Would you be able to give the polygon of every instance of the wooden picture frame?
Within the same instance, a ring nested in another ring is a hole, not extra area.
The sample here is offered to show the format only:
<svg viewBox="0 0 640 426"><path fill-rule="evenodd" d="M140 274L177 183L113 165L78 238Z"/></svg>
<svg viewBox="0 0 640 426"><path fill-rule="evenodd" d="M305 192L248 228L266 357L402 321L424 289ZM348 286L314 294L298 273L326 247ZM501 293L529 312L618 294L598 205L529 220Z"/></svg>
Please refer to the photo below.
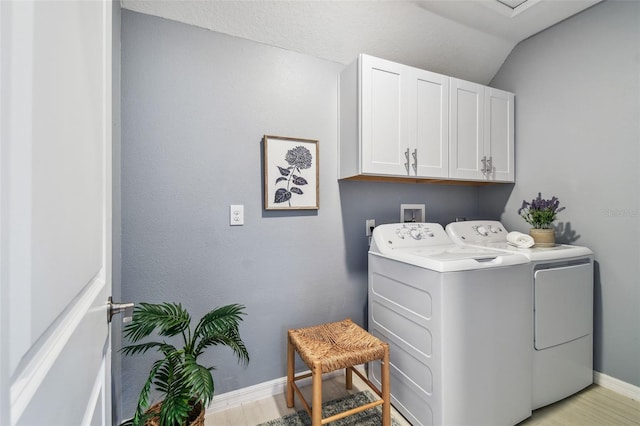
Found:
<svg viewBox="0 0 640 426"><path fill-rule="evenodd" d="M264 209L269 210L319 210L319 167L318 144L317 140L264 135Z"/></svg>

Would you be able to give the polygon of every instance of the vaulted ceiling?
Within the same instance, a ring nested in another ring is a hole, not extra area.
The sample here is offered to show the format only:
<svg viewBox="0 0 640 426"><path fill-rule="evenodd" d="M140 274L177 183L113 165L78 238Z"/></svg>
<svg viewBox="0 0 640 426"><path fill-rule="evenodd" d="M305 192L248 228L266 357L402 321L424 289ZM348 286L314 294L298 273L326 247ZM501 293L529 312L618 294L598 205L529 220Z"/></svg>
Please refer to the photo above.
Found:
<svg viewBox="0 0 640 426"><path fill-rule="evenodd" d="M123 8L169 19L227 34L345 64L354 60L359 53L366 53L394 61L484 84L488 84L514 47L521 41L601 1L597 0L382 0L264 0L260 1L182 0L120 0Z"/></svg>

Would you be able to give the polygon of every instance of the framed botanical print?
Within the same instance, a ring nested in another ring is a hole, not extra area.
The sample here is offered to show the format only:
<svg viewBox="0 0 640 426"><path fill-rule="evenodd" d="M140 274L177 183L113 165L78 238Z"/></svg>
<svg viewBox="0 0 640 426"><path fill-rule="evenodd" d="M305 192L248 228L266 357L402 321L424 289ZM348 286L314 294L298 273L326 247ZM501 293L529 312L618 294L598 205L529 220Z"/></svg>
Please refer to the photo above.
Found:
<svg viewBox="0 0 640 426"><path fill-rule="evenodd" d="M264 209L269 210L305 210L319 209L319 172L318 141L316 140L264 135Z"/></svg>

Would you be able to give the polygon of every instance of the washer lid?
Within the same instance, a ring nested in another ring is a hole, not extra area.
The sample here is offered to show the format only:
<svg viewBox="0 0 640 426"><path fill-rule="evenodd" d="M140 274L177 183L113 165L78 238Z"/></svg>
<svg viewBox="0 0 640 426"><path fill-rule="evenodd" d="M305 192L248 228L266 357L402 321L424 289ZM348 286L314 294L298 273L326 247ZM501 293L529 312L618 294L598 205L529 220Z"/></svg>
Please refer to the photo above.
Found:
<svg viewBox="0 0 640 426"><path fill-rule="evenodd" d="M590 249L580 246L557 244L552 247L544 247L518 248L507 243L507 236L508 232L505 228L499 221L481 220L474 221L454 222L447 225L446 230L452 241L464 245L521 254L525 256L532 261L543 261L563 259L592 255L594 253Z"/></svg>
<svg viewBox="0 0 640 426"><path fill-rule="evenodd" d="M404 224L400 223L380 225L374 229L370 251L371 255L386 257L399 261L439 272L444 272L472 270L528 263L528 259L521 255L482 248L457 245L453 243L440 224L434 223L418 223Z"/></svg>
<svg viewBox="0 0 640 426"><path fill-rule="evenodd" d="M513 246L506 242L498 242L494 243L488 243L481 246L484 248L522 254L532 261L541 261L558 260L579 257L590 256L594 254L588 247L558 244L552 247L542 247L520 248Z"/></svg>

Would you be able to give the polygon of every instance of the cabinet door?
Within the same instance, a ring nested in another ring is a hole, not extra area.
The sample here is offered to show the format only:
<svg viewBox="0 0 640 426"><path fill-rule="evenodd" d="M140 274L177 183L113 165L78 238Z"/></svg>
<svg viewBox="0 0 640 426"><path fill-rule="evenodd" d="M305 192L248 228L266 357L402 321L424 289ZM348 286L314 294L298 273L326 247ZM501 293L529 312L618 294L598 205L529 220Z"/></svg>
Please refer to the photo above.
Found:
<svg viewBox="0 0 640 426"><path fill-rule="evenodd" d="M485 178L483 173L484 165L483 159L484 155L484 86L461 80L450 78L450 134L451 140L449 162L449 174L451 178L470 179L476 180Z"/></svg>
<svg viewBox="0 0 640 426"><path fill-rule="evenodd" d="M514 170L514 95L511 93L492 88L485 88L485 122L484 153L490 160L491 169L488 176L490 180L513 182L515 177Z"/></svg>
<svg viewBox="0 0 640 426"><path fill-rule="evenodd" d="M374 174L408 176L409 162L407 157L409 150L407 134L407 102L405 76L407 67L403 65L365 55L361 55L361 106L361 141L362 145L361 169L363 174Z"/></svg>
<svg viewBox="0 0 640 426"><path fill-rule="evenodd" d="M408 91L409 101L409 137L411 152L411 167L410 174L420 177L448 177L449 133L449 77L427 71L411 68L411 74L408 79L410 87Z"/></svg>

